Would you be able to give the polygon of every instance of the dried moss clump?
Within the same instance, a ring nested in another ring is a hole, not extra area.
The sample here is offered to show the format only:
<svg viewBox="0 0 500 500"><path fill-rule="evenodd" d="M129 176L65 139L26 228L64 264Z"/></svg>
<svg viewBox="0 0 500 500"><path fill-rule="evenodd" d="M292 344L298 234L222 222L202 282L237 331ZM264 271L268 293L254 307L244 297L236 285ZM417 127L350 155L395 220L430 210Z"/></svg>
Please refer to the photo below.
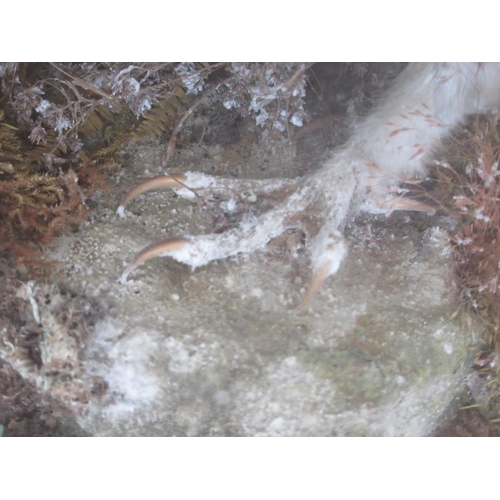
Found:
<svg viewBox="0 0 500 500"><path fill-rule="evenodd" d="M17 129L5 121L4 114L0 109L0 218L3 222L0 226L0 251L9 250L17 263L25 262L31 265L41 257L43 248L56 236L71 225L80 221L88 210L84 200L93 190L106 188L104 172L110 165L99 166L88 160L82 153L78 157L79 163L66 169L56 169L52 172L44 172L37 163L30 161Z"/></svg>
<svg viewBox="0 0 500 500"><path fill-rule="evenodd" d="M488 337L474 339L475 359L474 371L469 386L478 404L491 407L497 413L500 409L500 371L499 367L500 349L500 174L499 166L500 154L499 115L480 116L468 127L463 129L453 138L449 149L453 152L447 163L441 163L438 176L442 199L447 211L458 222L456 233L450 237L456 258L456 278L465 304L478 314L482 321L488 325Z"/></svg>

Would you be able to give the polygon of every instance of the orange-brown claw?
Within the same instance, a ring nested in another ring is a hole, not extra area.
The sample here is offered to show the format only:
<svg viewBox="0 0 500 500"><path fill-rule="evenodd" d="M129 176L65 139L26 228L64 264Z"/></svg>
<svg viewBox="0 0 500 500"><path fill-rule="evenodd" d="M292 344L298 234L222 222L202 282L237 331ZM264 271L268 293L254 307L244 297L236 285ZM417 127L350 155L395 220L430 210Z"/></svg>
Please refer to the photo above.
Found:
<svg viewBox="0 0 500 500"><path fill-rule="evenodd" d="M430 213L434 213L436 210L436 208L419 201L409 198L401 197L396 198L388 200L382 205L388 208L387 212L391 212L395 210L403 210L423 212Z"/></svg>
<svg viewBox="0 0 500 500"><path fill-rule="evenodd" d="M316 272L313 277L309 285L309 286L300 302L293 310L294 313L299 313L304 311L308 306L318 291L321 287L327 277L331 274L330 270L331 270L332 263L330 261L326 261Z"/></svg>
<svg viewBox="0 0 500 500"><path fill-rule="evenodd" d="M182 188L187 179L184 174L170 174L168 175L159 175L141 182L133 188L124 196L118 209L118 212L121 216L127 203L141 194L153 190L173 188Z"/></svg>
<svg viewBox="0 0 500 500"><path fill-rule="evenodd" d="M129 274L135 269L143 263L153 258L168 255L172 252L180 249L186 245L189 240L180 238L171 238L149 245L140 252L137 255L131 263L127 266L119 280L120 283L125 283Z"/></svg>

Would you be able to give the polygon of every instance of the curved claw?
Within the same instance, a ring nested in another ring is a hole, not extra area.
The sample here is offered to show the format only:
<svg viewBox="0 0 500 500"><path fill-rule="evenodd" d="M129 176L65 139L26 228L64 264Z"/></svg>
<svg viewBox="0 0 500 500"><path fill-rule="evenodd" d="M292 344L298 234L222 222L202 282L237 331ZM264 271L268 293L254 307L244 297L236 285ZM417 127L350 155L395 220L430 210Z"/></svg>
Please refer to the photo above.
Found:
<svg viewBox="0 0 500 500"><path fill-rule="evenodd" d="M436 208L422 202L408 198L398 197L398 198L388 203L389 207L389 211L396 210L404 210L421 212L432 213L436 213Z"/></svg>
<svg viewBox="0 0 500 500"><path fill-rule="evenodd" d="M331 273L332 262L328 260L317 270L312 279L303 297L300 302L293 310L294 313L299 313L304 311L310 303L318 291L321 287L325 280Z"/></svg>
<svg viewBox="0 0 500 500"><path fill-rule="evenodd" d="M128 202L145 192L161 189L176 188L183 188L187 178L184 174L170 174L168 175L159 175L141 182L129 191L123 198L117 212L121 215L123 215L124 209Z"/></svg>
<svg viewBox="0 0 500 500"><path fill-rule="evenodd" d="M299 304L293 311L299 313L305 310L318 291L321 287L327 277L336 273L347 252L347 246L343 236L338 230L329 231L327 226L323 226L317 236L312 248L312 260L315 271L312 279L307 290Z"/></svg>
<svg viewBox="0 0 500 500"><path fill-rule="evenodd" d="M122 274L119 280L120 283L125 283L129 274L140 265L150 259L157 257L170 255L173 251L178 250L185 246L189 240L178 238L173 239L171 238L149 245L140 252L137 255L131 263L127 267Z"/></svg>
<svg viewBox="0 0 500 500"><path fill-rule="evenodd" d="M419 212L425 212L431 214L436 213L436 208L414 199L402 197L390 197L384 200L374 200L374 205L366 204L360 208L373 213L382 213L388 216L395 210L403 210Z"/></svg>

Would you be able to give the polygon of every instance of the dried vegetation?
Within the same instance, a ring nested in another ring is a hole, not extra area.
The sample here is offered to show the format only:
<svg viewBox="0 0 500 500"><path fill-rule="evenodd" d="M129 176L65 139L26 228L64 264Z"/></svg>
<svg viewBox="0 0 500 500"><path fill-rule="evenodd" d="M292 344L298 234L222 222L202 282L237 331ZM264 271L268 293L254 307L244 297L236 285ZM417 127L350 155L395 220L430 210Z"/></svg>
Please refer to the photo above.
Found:
<svg viewBox="0 0 500 500"><path fill-rule="evenodd" d="M433 200L438 201L442 209L456 221L456 230L450 236L451 247L455 255L455 275L464 306L479 316L486 326L487 335L472 339L471 348L474 354L474 367L469 379L469 386L473 402L467 409L478 408L486 415L497 432L500 428L500 369L499 365L500 345L500 174L499 167L500 157L499 115L478 116L467 126L458 131L450 140L447 149L446 161L437 162L437 195Z"/></svg>

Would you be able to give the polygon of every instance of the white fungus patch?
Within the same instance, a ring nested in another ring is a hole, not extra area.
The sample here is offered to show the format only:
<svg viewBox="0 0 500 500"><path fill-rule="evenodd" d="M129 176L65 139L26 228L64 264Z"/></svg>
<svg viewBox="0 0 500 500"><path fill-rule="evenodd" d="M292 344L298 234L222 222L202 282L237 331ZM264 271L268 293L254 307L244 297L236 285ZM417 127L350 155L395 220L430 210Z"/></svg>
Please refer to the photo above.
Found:
<svg viewBox="0 0 500 500"><path fill-rule="evenodd" d="M126 414L136 410L141 407L150 405L156 398L161 386L161 381L156 377L152 369L152 357L157 352L158 344L151 335L143 331L137 331L132 334L124 325L108 319L97 324L96 329L96 337L93 344L93 350L97 357L90 359L88 365L89 370L103 377L109 386L109 393L113 395L113 402L103 410L114 418L126 418ZM99 360L104 352L108 360L106 365L102 365Z"/></svg>

